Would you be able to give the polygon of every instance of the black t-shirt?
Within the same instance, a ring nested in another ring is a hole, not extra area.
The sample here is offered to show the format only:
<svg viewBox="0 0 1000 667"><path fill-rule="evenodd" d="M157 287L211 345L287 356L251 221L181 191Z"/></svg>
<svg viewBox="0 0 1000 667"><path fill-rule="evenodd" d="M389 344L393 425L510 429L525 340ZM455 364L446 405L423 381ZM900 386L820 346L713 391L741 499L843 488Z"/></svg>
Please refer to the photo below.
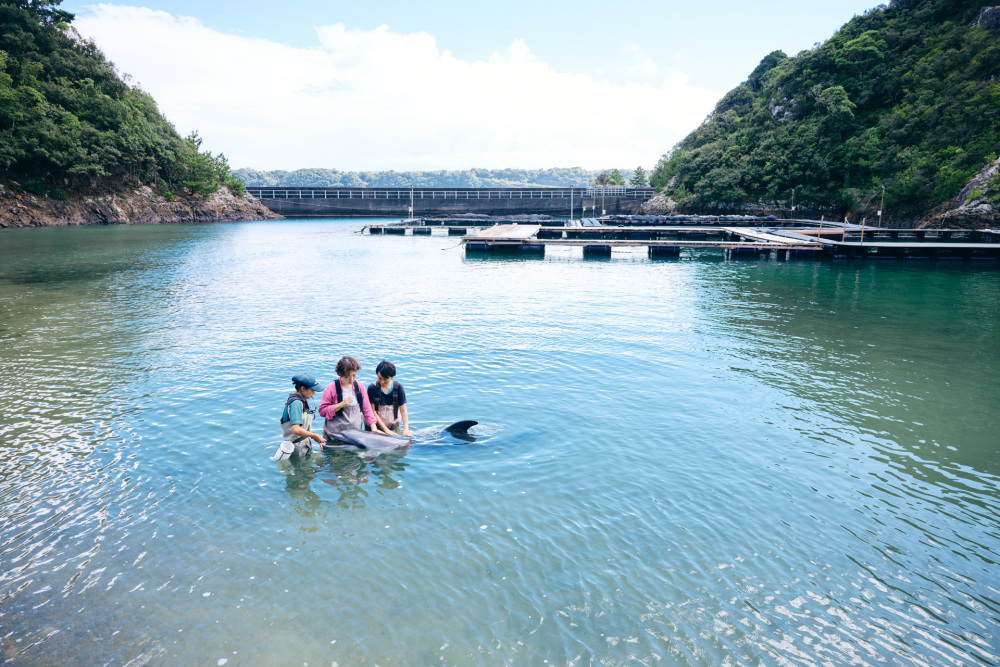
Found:
<svg viewBox="0 0 1000 667"><path fill-rule="evenodd" d="M367 388L369 400L374 410L377 411L380 406L394 406L393 392L398 392L398 404L403 406L406 402L405 393L402 385L394 381L393 389L388 395L383 393L380 386L376 383L370 384Z"/></svg>

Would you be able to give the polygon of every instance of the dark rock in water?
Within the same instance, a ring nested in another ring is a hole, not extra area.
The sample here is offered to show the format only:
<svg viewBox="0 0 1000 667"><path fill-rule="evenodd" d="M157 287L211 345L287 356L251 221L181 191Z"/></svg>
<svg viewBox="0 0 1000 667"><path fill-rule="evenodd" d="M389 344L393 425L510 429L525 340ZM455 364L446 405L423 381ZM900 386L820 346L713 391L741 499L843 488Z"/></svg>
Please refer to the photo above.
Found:
<svg viewBox="0 0 1000 667"><path fill-rule="evenodd" d="M542 214L519 214L504 216L497 216L482 214L444 214L423 218L424 224L445 221L449 223L461 222L476 223L477 225L488 224L523 223L544 224L554 220L553 216Z"/></svg>
<svg viewBox="0 0 1000 667"><path fill-rule="evenodd" d="M507 217L507 219L515 221L534 222L541 222L553 220L553 216L542 214L518 214Z"/></svg>
<svg viewBox="0 0 1000 667"><path fill-rule="evenodd" d="M652 226L668 224L694 224L698 225L723 223L763 223L777 220L776 216L772 215L764 216L742 215L659 215L644 214L640 215L617 215L607 216L603 219L606 224L621 226Z"/></svg>

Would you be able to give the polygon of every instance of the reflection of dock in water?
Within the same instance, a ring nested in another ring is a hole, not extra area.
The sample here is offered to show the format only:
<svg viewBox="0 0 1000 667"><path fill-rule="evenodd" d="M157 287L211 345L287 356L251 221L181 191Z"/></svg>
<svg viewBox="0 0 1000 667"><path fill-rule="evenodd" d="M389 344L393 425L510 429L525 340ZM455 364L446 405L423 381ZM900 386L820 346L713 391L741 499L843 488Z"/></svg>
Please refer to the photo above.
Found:
<svg viewBox="0 0 1000 667"><path fill-rule="evenodd" d="M682 250L716 249L731 257L769 257L777 259L810 258L926 259L937 260L1000 260L1000 230L890 229L866 228L848 223L831 223L816 221L776 221L764 226L737 226L732 224L666 225L644 226L602 223L599 219L561 221L558 225L510 222L505 224L487 224L449 219L432 225L416 219L413 224L370 225L365 228L372 234L426 236L440 235L460 236L467 252L544 255L546 247L582 246L585 256L607 256L616 248L631 249L646 246L651 257L678 256Z"/></svg>

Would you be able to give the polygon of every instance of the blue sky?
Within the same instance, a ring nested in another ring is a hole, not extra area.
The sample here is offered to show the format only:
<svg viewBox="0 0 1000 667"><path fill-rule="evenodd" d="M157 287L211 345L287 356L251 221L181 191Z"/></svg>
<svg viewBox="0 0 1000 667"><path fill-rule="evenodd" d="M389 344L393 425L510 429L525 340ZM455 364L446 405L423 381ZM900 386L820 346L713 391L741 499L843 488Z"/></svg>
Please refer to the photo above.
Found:
<svg viewBox="0 0 1000 667"><path fill-rule="evenodd" d="M199 128L208 146L227 153L235 165L265 168L321 166L349 169L581 166L648 166L701 121L714 100L739 83L770 50L781 49L792 55L828 38L851 17L874 6L869 0L732 2L634 2L618 6L588 2L508 2L504 4L286 1L281 3L175 0L148 0L144 2L101 4L63 2L63 7L78 14L77 29L94 38L116 64L151 92L182 133ZM282 129L282 115L259 100L260 94L295 98L294 105L273 100L296 130L288 135L294 146L274 137ZM239 85L254 86L253 71L273 77L240 95ZM547 107L534 116L521 110L532 104ZM660 116L636 106L661 106ZM461 142L453 132L463 132L469 141ZM254 148L245 144L255 134Z"/></svg>

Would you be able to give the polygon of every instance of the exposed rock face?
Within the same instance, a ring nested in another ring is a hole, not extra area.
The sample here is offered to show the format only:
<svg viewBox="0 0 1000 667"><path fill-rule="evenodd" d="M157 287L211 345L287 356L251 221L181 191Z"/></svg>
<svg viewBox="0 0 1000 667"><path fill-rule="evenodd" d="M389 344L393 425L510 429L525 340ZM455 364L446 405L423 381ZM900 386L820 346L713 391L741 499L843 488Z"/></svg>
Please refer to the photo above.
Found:
<svg viewBox="0 0 1000 667"><path fill-rule="evenodd" d="M281 218L248 194L237 196L224 186L207 199L179 197L173 201L168 201L154 193L151 188L144 186L122 192L95 196L71 196L67 201L56 201L44 196L36 196L18 189L0 185L0 228L108 224L151 224L240 221Z"/></svg>
<svg viewBox="0 0 1000 667"><path fill-rule="evenodd" d="M937 228L985 229L1000 226L1000 159L989 164L966 185L957 197L935 210L932 217L920 227Z"/></svg>
<svg viewBox="0 0 1000 667"><path fill-rule="evenodd" d="M996 31L1000 31L1000 6L983 6L971 25L976 26L981 26Z"/></svg>
<svg viewBox="0 0 1000 667"><path fill-rule="evenodd" d="M677 203L663 194L657 194L642 204L641 209L641 214L654 215L671 215L677 208Z"/></svg>

